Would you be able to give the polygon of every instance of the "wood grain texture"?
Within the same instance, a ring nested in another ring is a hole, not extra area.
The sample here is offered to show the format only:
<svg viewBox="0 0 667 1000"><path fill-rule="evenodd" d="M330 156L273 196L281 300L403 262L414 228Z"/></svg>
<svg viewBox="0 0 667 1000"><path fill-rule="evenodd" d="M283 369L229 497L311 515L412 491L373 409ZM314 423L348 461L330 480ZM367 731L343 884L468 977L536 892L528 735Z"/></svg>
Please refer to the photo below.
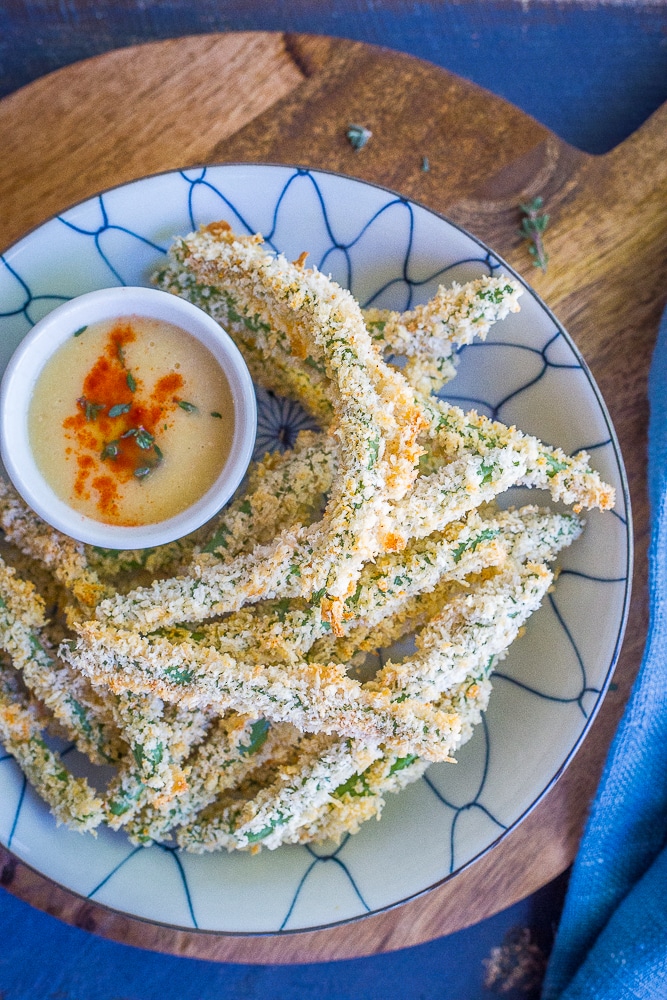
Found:
<svg viewBox="0 0 667 1000"><path fill-rule="evenodd" d="M222 36L199 36L115 51L50 74L7 98L0 105L0 130L3 154L0 163L1 214L0 247L5 245L49 216L105 188L149 174L207 160L211 148L224 149L224 140L302 82L301 70L287 52L281 36L265 34L233 34Z"/></svg>
<svg viewBox="0 0 667 1000"><path fill-rule="evenodd" d="M648 513L645 485L646 378L650 355L667 289L667 105L628 140L603 158L577 152L509 104L433 66L390 51L335 39L271 34L190 37L111 53L51 74L0 103L0 246L5 246L44 218L99 190L145 174L194 164L244 160L294 163L339 171L391 187L445 214L489 243L527 278L564 323L588 361L609 406L627 464L633 503L637 552L633 602L616 681L576 759L550 793L498 847L449 882L402 907L332 930L254 938L173 931L114 913L62 890L3 852L1 882L19 896L73 924L141 947L223 961L266 963L317 961L371 954L416 944L472 924L524 897L563 871L572 860L606 752L640 660L646 628L646 549ZM519 202L542 193L551 214L548 242L551 258L547 275L535 270L517 231ZM344 137L351 121L369 126L374 138L356 154ZM422 156L429 158L430 171L421 170Z"/></svg>

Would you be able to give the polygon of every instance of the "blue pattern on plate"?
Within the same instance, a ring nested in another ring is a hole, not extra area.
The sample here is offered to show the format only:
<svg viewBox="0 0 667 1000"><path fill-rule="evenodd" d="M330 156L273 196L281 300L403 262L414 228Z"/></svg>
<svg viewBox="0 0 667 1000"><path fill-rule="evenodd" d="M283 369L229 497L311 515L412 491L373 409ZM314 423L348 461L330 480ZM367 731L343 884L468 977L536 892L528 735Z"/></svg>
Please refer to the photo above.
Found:
<svg viewBox="0 0 667 1000"><path fill-rule="evenodd" d="M450 863L449 868L451 874L457 869L455 850L457 822L462 814L472 809L478 809L483 813L497 826L500 831L507 831L507 826L494 816L488 808L479 801L484 789L488 774L488 767L490 750L488 728L486 719L482 716L481 728L484 741L484 763L481 778L476 792L467 802L458 806L451 802L436 786L430 779L427 773L422 779L440 802L454 811L454 816L451 823L450 832Z"/></svg>

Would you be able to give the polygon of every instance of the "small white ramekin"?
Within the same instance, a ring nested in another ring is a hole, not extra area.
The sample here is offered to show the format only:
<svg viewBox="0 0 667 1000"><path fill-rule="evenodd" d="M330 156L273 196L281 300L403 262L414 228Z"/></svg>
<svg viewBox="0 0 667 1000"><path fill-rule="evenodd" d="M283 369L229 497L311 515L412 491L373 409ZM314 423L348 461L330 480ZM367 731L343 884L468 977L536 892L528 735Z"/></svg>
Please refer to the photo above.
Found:
<svg viewBox="0 0 667 1000"><path fill-rule="evenodd" d="M0 449L4 466L16 489L35 512L52 526L77 540L110 549L128 549L152 547L179 538L201 526L221 508L240 484L251 458L255 440L257 420L255 393L249 373L241 354L227 333L207 314L187 301L160 290L123 286L84 294L56 308L35 325L16 350L7 366L0 389ZM28 431L28 411L35 383L44 366L58 348L81 326L132 314L168 322L180 327L207 347L223 368L230 387L235 414L234 434L228 458L214 485L197 501L184 511L163 521L143 526L127 527L105 524L79 513L57 496L38 468L31 450Z"/></svg>

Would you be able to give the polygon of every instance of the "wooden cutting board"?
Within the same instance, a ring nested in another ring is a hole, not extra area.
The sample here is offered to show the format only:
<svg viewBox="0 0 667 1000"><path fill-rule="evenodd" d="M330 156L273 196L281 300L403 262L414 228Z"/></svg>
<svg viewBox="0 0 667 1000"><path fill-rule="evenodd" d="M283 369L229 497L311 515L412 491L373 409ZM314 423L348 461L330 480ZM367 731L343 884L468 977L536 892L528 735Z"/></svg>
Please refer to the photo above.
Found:
<svg viewBox="0 0 667 1000"><path fill-rule="evenodd" d="M575 150L511 105L437 67L391 51L330 38L262 33L241 33L184 38L116 51L53 73L0 102L0 249L53 214L101 190L151 173L198 164L245 160L299 164L339 171L385 185L450 217L486 241L527 278L564 323L585 356L609 406L625 458L631 487L637 551L633 603L615 683L575 761L547 797L499 847L437 890L392 911L331 930L253 938L175 931L114 913L59 888L2 851L0 881L14 894L75 925L141 947L223 961L266 963L317 961L371 954L416 944L467 926L521 899L563 871L571 862L607 749L640 660L647 623L646 566L648 511L645 484L646 375L659 318L667 292L667 104L636 133L606 156L594 157ZM542 194L551 217L547 238L550 260L546 275L535 269L518 232L518 204ZM355 153L344 135L350 122L370 127L374 136L364 149Z"/></svg>

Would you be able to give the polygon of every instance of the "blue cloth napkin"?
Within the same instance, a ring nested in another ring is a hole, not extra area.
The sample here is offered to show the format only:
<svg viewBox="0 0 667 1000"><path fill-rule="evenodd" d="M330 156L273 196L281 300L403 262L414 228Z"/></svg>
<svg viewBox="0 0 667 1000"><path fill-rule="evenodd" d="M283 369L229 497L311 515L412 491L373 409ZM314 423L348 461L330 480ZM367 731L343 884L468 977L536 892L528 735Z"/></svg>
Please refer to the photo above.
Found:
<svg viewBox="0 0 667 1000"><path fill-rule="evenodd" d="M649 461L648 480L651 511L651 540L649 552L650 622L644 657L627 707L614 740L573 869L564 910L543 989L543 1000L622 1000L626 998L667 999L667 311L660 327L649 376Z"/></svg>

